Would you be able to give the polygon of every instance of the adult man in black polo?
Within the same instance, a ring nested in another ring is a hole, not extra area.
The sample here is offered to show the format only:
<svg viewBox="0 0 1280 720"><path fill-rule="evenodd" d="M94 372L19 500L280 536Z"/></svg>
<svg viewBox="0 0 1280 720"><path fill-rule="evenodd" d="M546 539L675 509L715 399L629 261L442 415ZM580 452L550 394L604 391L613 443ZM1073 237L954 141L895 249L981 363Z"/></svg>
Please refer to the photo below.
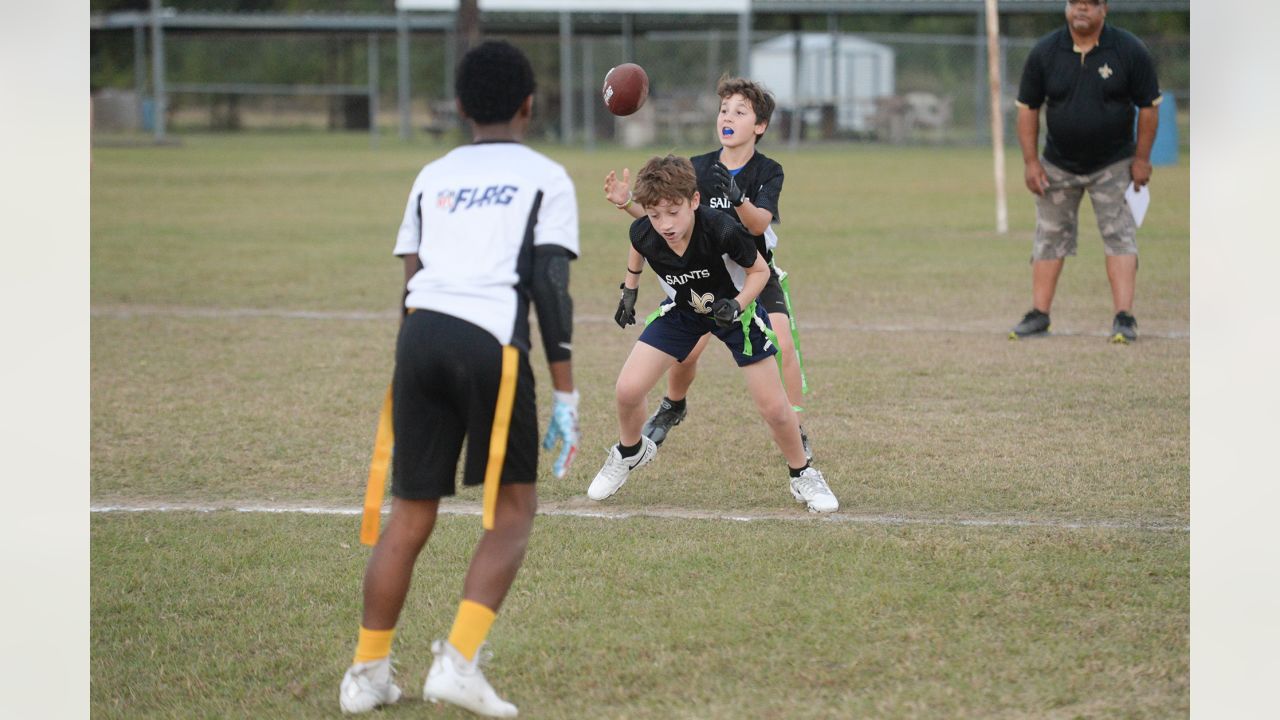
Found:
<svg viewBox="0 0 1280 720"><path fill-rule="evenodd" d="M1041 38L1026 60L1018 95L1018 134L1024 160L1026 187L1037 196L1037 230L1032 255L1033 307L1011 331L1010 339L1046 334L1050 326L1049 311L1066 256L1076 254L1078 208L1085 191L1089 193L1105 247L1107 272L1116 313L1111 332L1112 342L1126 343L1138 337L1132 310L1137 268L1136 224L1123 195L1130 182L1139 189L1151 179L1150 153L1157 129L1160 94L1152 58L1141 41L1125 30L1105 25L1108 0L1067 0L1066 26ZM1045 106L1047 136L1043 159L1037 156L1040 107ZM1133 135L1135 106L1137 110L1137 141Z"/></svg>

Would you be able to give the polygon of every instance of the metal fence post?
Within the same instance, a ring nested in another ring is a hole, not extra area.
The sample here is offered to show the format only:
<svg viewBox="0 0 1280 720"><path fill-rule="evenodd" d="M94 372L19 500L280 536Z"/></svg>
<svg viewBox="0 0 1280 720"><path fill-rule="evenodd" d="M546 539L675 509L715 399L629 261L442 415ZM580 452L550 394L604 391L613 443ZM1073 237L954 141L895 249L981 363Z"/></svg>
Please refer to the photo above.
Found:
<svg viewBox="0 0 1280 720"><path fill-rule="evenodd" d="M836 117L835 125L838 126L838 122L840 103L839 82L840 48L840 33L838 17L833 13L827 15L831 47L830 51L831 93L832 102L835 107Z"/></svg>
<svg viewBox="0 0 1280 720"><path fill-rule="evenodd" d="M621 18L622 50L622 63L636 62L635 52L634 31L634 23L632 15L628 13L624 13Z"/></svg>
<svg viewBox="0 0 1280 720"><path fill-rule="evenodd" d="M588 149L594 149L596 141L595 124L595 109L597 100L596 93L598 87L593 64L593 39L584 35L582 47L583 89L582 88L583 110L584 145Z"/></svg>
<svg viewBox="0 0 1280 720"><path fill-rule="evenodd" d="M378 98L380 81L380 64L378 35L371 31L368 35L367 57L368 73L368 104L370 141L372 147L377 147L378 131L377 119L379 110Z"/></svg>
<svg viewBox="0 0 1280 720"><path fill-rule="evenodd" d="M573 75L571 66L572 60L572 29L571 14L567 11L559 13L560 64L560 82L561 144L568 144L572 142L573 127L572 118L572 85Z"/></svg>
<svg viewBox="0 0 1280 720"><path fill-rule="evenodd" d="M402 10L397 13L397 83L399 112L400 116L399 127L400 140L406 141L410 139L412 130L410 78L409 41L409 30L407 13Z"/></svg>
<svg viewBox="0 0 1280 720"><path fill-rule="evenodd" d="M165 140L166 132L166 117L167 99L165 89L165 71L163 30L161 26L161 11L160 0L151 0L150 9L152 45L153 95L153 123L155 140L159 142Z"/></svg>
<svg viewBox="0 0 1280 720"><path fill-rule="evenodd" d="M800 16L796 15L792 17L792 30L793 36L792 59L793 63L791 80L792 86L792 114L789 132L789 146L794 149L798 147L802 134L802 127L804 111L803 106L803 95L801 85L804 76L802 72L803 58L803 31Z"/></svg>
<svg viewBox="0 0 1280 720"><path fill-rule="evenodd" d="M977 17L974 46L974 115L975 143L982 144L986 139L987 129L989 122L988 109L988 86L986 82L987 70L987 55L985 49L986 25L985 9L978 12Z"/></svg>
<svg viewBox="0 0 1280 720"><path fill-rule="evenodd" d="M147 69L145 27L141 24L135 24L133 28L134 56L134 84L136 96L136 109L138 122L141 123L143 116L143 109L146 90L146 79Z"/></svg>

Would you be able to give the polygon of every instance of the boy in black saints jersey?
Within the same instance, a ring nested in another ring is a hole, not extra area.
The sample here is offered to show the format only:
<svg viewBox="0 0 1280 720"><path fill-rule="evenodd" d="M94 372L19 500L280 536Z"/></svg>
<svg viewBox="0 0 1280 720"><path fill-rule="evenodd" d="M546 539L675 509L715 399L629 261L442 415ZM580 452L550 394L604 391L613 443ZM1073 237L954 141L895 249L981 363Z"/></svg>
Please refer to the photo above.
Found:
<svg viewBox="0 0 1280 720"><path fill-rule="evenodd" d="M728 215L701 205L694 168L687 159L670 156L648 160L636 176L635 200L645 207L645 215L631 224L627 271L622 286L623 298L616 319L621 326L634 323L639 273L646 262L657 275L668 297L650 317L615 383L621 440L610 449L605 463L588 488L589 498L602 501L617 492L635 469L651 461L657 451L657 443L642 434L646 395L664 374L713 334L723 342L744 374L750 394L789 467L792 496L814 512L833 512L839 505L820 472L809 464L802 446L798 420L771 359L778 352L767 314L756 300L771 274L764 257L758 252L749 231Z"/></svg>
<svg viewBox="0 0 1280 720"><path fill-rule="evenodd" d="M782 379L793 408L801 412L808 388L799 351L798 338L789 300L787 273L774 265L773 250L779 242L772 223L780 222L779 205L784 176L782 166L755 149L768 126L776 101L760 83L740 78L722 78L716 90L721 101L715 127L720 149L691 158L703 203L740 221L754 237L756 247L771 269L770 277L756 302L764 307L777 334ZM667 392L660 406L644 425L644 434L660 446L670 430L686 416L686 395L696 375L697 361L706 345L705 337L687 358L668 373ZM645 214L643 205L629 192L629 170L624 168L621 181L612 170L605 180L605 198L637 219ZM807 459L813 460L807 432L801 424L801 433Z"/></svg>
<svg viewBox="0 0 1280 720"><path fill-rule="evenodd" d="M460 108L475 140L424 166L412 186L394 249L405 266L405 311L397 344L392 396L394 444L391 515L368 561L363 584L363 608L355 656L340 685L341 711L360 714L401 699L390 663L391 644L416 563L433 530L441 497L454 494L459 459L465 439L464 485L483 485L482 532L463 581L461 600L450 633L432 644L434 659L422 690L423 700L448 702L488 717L516 717L518 707L498 696L483 674L481 648L522 563L535 517L538 455L537 407L530 361L529 305L535 305L553 392L553 411L542 447L563 446L552 472L563 478L576 450L578 393L573 382L571 350L572 303L568 293L569 263L579 252L577 204L573 185L563 166L520 143L531 119L535 81L531 64L520 50L504 42L486 42L470 50L458 65L455 87ZM430 588L438 601L450 591Z"/></svg>

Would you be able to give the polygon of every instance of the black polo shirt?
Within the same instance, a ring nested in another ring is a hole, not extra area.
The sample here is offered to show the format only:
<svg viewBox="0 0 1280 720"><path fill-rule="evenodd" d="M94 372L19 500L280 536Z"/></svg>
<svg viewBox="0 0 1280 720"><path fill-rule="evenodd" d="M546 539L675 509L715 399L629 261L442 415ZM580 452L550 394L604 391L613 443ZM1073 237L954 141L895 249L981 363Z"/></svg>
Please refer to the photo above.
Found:
<svg viewBox="0 0 1280 720"><path fill-rule="evenodd" d="M1047 137L1044 152L1044 159L1070 172L1087 174L1134 155L1136 149L1134 128L1136 107L1150 107L1159 103L1160 93L1153 61L1145 45L1130 32L1104 24L1097 46L1083 56L1077 51L1068 27L1063 27L1041 38L1028 57L1022 74L1017 103L1035 110L1046 104Z"/></svg>
<svg viewBox="0 0 1280 720"><path fill-rule="evenodd" d="M748 231L733 218L700 205L695 210L694 226L689 243L683 255L677 255L655 229L647 216L635 220L630 229L630 237L633 248L642 255L657 275L668 295L681 309L698 308L705 314L715 299L736 297L745 279L745 269L755 264L757 253Z"/></svg>
<svg viewBox="0 0 1280 720"><path fill-rule="evenodd" d="M756 206L770 211L773 216L772 222L780 222L779 205L784 176L782 165L756 150L748 161L734 176L735 183L743 192L745 197ZM735 221L739 220L736 211L726 196L715 191L711 175L711 168L719 159L720 149L690 159L695 171L702 204L710 208L728 213ZM757 250L769 263L773 260L764 235L753 236Z"/></svg>

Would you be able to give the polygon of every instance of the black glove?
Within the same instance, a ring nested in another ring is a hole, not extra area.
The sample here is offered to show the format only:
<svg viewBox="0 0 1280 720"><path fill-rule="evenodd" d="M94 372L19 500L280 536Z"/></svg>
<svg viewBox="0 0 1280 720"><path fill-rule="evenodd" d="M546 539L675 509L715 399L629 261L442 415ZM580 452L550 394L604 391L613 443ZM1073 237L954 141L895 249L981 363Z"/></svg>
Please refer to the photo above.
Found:
<svg viewBox="0 0 1280 720"><path fill-rule="evenodd" d="M624 328L628 325L635 324L635 306L638 294L638 288L632 289L625 288L625 284L619 284L622 291L618 306L615 315L615 321L620 328Z"/></svg>
<svg viewBox="0 0 1280 720"><path fill-rule="evenodd" d="M744 202L745 196L736 184L734 179L727 167L718 161L711 167L711 176L713 188L718 192L726 196L733 207L738 207Z"/></svg>
<svg viewBox="0 0 1280 720"><path fill-rule="evenodd" d="M741 315L741 308L736 299L728 298L722 298L715 301L712 305L712 316L718 327L725 329L732 327L735 322L738 321Z"/></svg>

